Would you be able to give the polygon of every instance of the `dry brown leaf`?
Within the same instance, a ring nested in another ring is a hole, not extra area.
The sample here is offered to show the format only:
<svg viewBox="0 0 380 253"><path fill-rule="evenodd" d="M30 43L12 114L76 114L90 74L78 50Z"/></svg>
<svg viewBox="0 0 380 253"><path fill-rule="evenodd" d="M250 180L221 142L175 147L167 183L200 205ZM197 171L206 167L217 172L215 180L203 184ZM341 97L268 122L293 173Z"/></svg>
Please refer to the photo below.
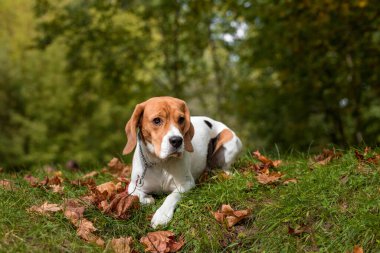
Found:
<svg viewBox="0 0 380 253"><path fill-rule="evenodd" d="M119 177L124 177L129 178L131 174L132 169L131 166L127 165L126 165L117 158L115 157L111 159L111 160L108 164L109 169L110 173L115 175Z"/></svg>
<svg viewBox="0 0 380 253"><path fill-rule="evenodd" d="M63 205L64 215L77 229L77 235L83 239L89 242L95 243L98 245L103 247L105 243L103 239L93 233L96 229L92 222L83 217L83 215L85 208L78 200L74 199L67 199Z"/></svg>
<svg viewBox="0 0 380 253"><path fill-rule="evenodd" d="M35 212L39 213L43 215L48 215L51 213L53 213L62 210L62 208L57 204L51 204L47 202L46 202L39 206L35 205L27 209L27 211L31 212Z"/></svg>
<svg viewBox="0 0 380 253"><path fill-rule="evenodd" d="M72 224L76 226L79 220L83 218L83 214L85 210L85 207L79 203L79 201L75 199L69 199L65 201L63 205L64 215L67 219L71 221Z"/></svg>
<svg viewBox="0 0 380 253"><path fill-rule="evenodd" d="M340 152L336 152L335 148L331 149L323 149L323 152L320 154L314 157L314 164L322 165L326 165L327 164L334 159L338 159L338 158L342 157L342 153Z"/></svg>
<svg viewBox="0 0 380 253"><path fill-rule="evenodd" d="M141 237L140 242L146 246L145 251L146 252L160 253L163 252L176 252L182 248L185 242L183 237L180 237L176 242L174 233L170 231L154 231L156 232L151 232L146 235L148 236Z"/></svg>
<svg viewBox="0 0 380 253"><path fill-rule="evenodd" d="M276 168L280 165L282 161L281 160L277 160L273 161L268 158L264 156L257 150L258 151L253 152L252 154L261 162L265 165L269 167L273 167Z"/></svg>
<svg viewBox="0 0 380 253"><path fill-rule="evenodd" d="M290 178L285 180L284 179L283 184L285 184L286 185L292 183L298 183L298 180L295 178Z"/></svg>
<svg viewBox="0 0 380 253"><path fill-rule="evenodd" d="M79 179L70 181L71 184L77 186L86 186L90 188L95 188L96 186L95 180L94 179L90 177L90 178L83 179Z"/></svg>
<svg viewBox="0 0 380 253"><path fill-rule="evenodd" d="M53 191L51 192L56 193L63 194L64 192L63 193L64 186L56 185L50 185L49 188Z"/></svg>
<svg viewBox="0 0 380 253"><path fill-rule="evenodd" d="M3 180L0 180L0 188L4 189L5 190L11 190L9 191L15 190L15 186L13 182L9 180L5 179L1 179Z"/></svg>
<svg viewBox="0 0 380 253"><path fill-rule="evenodd" d="M123 237L121 238L113 238L111 241L111 246L115 253L130 253L134 252L132 248L132 245L133 241L132 237Z"/></svg>
<svg viewBox="0 0 380 253"><path fill-rule="evenodd" d="M131 211L135 210L139 208L139 199L137 196L129 195L126 190L125 192L117 194L114 198L110 203L111 204L107 205L107 202L102 201L98 207L106 213L111 214L115 217L121 219L126 219L130 217Z"/></svg>
<svg viewBox="0 0 380 253"><path fill-rule="evenodd" d="M109 198L113 197L116 193L123 189L122 183L120 182L116 184L114 182L110 181L111 182L107 182L100 185L96 186L96 188L101 194L105 194L107 198Z"/></svg>
<svg viewBox="0 0 380 253"><path fill-rule="evenodd" d="M38 181L38 179L31 175L27 175L23 178L33 187L36 187L38 184L39 179Z"/></svg>
<svg viewBox="0 0 380 253"><path fill-rule="evenodd" d="M260 173L260 174L257 175L256 178L257 179L259 183L264 184L272 184L278 182L279 180L283 175L279 172L272 172L268 174L270 175Z"/></svg>
<svg viewBox="0 0 380 253"><path fill-rule="evenodd" d="M94 177L98 175L99 173L96 171L92 171L88 173L83 176L82 175L82 179L85 179Z"/></svg>
<svg viewBox="0 0 380 253"><path fill-rule="evenodd" d="M212 212L214 216L217 221L223 224L225 222L227 223L227 227L229 227L229 228L233 226L241 220L245 218L252 213L250 209L240 210L236 210L236 211L229 205L222 205L221 209L216 212Z"/></svg>
<svg viewBox="0 0 380 253"><path fill-rule="evenodd" d="M97 230L94 226L93 223L85 218L81 218L78 223L77 234L79 237L89 242L91 242L103 247L105 243L103 239L96 235L92 233Z"/></svg>

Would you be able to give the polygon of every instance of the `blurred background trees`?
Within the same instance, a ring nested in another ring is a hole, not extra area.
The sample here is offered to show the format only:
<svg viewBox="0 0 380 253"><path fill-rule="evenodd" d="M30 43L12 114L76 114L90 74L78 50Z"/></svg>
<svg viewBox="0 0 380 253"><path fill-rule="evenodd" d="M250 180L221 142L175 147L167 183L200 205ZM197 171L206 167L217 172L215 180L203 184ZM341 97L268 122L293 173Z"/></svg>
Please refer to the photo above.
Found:
<svg viewBox="0 0 380 253"><path fill-rule="evenodd" d="M224 121L238 132L246 147L272 149L275 145L282 150L293 148L302 150L317 148L331 143L343 147L362 144L377 145L380 141L380 5L368 0L336 1L331 0L313 1L283 1L249 0L229 1L207 0L202 1L130 0L34 0L1 0L0 5L0 166L17 167L48 163L61 163L73 158L84 164L103 162L120 153L126 140L124 126L135 104L152 96L169 95L183 98L188 102L193 115L208 115Z"/></svg>

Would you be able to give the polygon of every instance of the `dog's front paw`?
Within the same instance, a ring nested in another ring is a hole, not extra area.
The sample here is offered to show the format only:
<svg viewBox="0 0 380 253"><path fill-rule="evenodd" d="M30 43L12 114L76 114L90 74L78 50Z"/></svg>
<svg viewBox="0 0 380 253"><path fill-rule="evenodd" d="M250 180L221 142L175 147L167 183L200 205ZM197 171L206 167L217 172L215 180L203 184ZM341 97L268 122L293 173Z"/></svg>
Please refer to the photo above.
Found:
<svg viewBox="0 0 380 253"><path fill-rule="evenodd" d="M155 228L160 225L163 226L167 225L169 223L173 216L173 210L167 210L166 208L162 207L160 207L155 213L151 221L151 225L154 229Z"/></svg>

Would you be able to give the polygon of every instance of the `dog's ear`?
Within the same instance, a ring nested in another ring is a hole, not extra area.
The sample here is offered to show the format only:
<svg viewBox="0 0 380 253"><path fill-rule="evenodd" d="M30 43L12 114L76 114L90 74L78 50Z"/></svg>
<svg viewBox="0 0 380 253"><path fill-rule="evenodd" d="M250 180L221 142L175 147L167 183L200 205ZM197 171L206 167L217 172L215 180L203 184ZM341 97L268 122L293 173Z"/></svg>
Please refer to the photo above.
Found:
<svg viewBox="0 0 380 253"><path fill-rule="evenodd" d="M141 117L144 111L145 107L145 102L143 103L137 104L132 115L130 119L127 123L125 127L125 131L128 139L127 143L123 151L123 154L126 155L132 152L135 147L137 143L137 128Z"/></svg>
<svg viewBox="0 0 380 253"><path fill-rule="evenodd" d="M185 102L185 127L184 144L185 150L189 152L193 152L194 150L191 141L194 135L194 128L192 122L191 124L190 113L189 109L186 104Z"/></svg>

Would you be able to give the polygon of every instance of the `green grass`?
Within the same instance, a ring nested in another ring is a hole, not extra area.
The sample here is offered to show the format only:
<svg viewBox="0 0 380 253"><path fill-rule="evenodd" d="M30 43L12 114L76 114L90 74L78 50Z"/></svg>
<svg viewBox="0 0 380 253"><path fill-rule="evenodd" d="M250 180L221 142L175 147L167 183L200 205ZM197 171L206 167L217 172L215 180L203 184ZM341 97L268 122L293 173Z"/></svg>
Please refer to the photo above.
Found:
<svg viewBox="0 0 380 253"><path fill-rule="evenodd" d="M185 236L186 243L181 252L344 252L352 249L354 245L361 245L366 252L380 252L380 167L375 165L365 165L363 170L358 170L358 163L352 151L347 151L343 157L324 166L310 168L309 158L301 154L285 158L279 170L286 174L285 178L298 178L298 184L281 185L259 185L253 174L243 175L241 168L254 159L247 155L235 164L236 171L232 179L224 180L215 177L185 194L176 211L173 220L165 229ZM26 209L35 204L41 204L47 200L54 203L62 203L65 198L79 197L87 191L85 187L80 188L71 186L66 183L64 196L48 192L38 188L31 188L23 179L24 174L16 174L0 173L0 179L6 178L15 182L19 190L13 191L0 190L0 252L104 252L102 248L83 241L77 237L73 226L66 220L61 212L46 217L26 212ZM86 210L85 215L98 229L97 234L107 241L113 237L132 236L135 241L134 245L139 252L143 252L143 246L137 241L148 232L154 231L150 226L149 218L164 200L164 196L158 196L156 205L144 206L125 221L112 218L91 207ZM223 204L230 204L236 209L251 208L253 214L230 230L216 222L210 211L215 211ZM288 234L288 226L295 227L302 224L310 225L311 231L297 236ZM86 172L75 173L62 170L64 176L71 179L78 178ZM112 178L103 174L96 177L97 184L108 181ZM42 178L44 174L42 169L35 169L29 173ZM247 187L247 182L253 182L253 187ZM346 176L348 180L341 180Z"/></svg>

